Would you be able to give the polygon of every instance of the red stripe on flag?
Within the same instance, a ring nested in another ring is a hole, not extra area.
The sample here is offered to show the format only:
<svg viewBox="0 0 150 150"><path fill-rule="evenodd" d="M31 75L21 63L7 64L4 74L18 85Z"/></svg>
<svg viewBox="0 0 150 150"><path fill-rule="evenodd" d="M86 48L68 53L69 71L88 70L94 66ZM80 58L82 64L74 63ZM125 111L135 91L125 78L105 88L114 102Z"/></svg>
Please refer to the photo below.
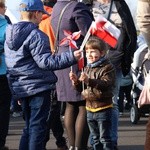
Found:
<svg viewBox="0 0 150 150"><path fill-rule="evenodd" d="M84 68L84 57L83 57L79 59L78 62L78 69L81 70Z"/></svg>

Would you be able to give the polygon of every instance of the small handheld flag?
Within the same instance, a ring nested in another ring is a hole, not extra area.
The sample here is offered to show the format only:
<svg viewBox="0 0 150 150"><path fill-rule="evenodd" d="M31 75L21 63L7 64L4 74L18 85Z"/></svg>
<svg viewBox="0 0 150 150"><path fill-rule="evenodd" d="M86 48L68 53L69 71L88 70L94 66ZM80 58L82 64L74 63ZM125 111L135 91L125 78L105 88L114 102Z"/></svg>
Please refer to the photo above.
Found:
<svg viewBox="0 0 150 150"><path fill-rule="evenodd" d="M95 22L92 23L91 28L91 34L96 36L103 40L104 41L112 47L115 48L117 44L118 40L119 37L121 32L120 31L117 27L101 15L99 15L95 21Z"/></svg>

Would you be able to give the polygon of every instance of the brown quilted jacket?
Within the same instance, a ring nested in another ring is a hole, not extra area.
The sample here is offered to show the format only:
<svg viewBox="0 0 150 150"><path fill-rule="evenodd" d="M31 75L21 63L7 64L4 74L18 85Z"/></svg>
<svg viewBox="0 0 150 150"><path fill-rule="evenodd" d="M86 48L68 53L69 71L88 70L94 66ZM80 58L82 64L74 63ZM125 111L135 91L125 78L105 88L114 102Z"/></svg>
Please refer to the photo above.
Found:
<svg viewBox="0 0 150 150"><path fill-rule="evenodd" d="M112 104L112 95L113 97L112 91L114 87L115 79L115 70L112 64L107 60L104 61L104 62L99 65L95 67L86 67L84 72L88 74L89 80L89 81L88 85L85 85L84 89L89 88L95 88L99 90L101 94L100 99L94 100L92 100L86 99L86 105L87 107L96 109L97 108L106 106L110 104ZM76 85L76 89L81 92L82 90L82 84L79 80L78 83Z"/></svg>

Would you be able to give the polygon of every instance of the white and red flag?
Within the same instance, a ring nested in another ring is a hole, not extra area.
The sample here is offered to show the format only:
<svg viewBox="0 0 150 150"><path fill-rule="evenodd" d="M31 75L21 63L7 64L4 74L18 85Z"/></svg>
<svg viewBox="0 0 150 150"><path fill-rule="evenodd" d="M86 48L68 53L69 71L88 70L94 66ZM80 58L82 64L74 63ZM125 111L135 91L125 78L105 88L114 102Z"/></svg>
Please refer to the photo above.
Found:
<svg viewBox="0 0 150 150"><path fill-rule="evenodd" d="M117 27L101 15L97 16L96 20L92 23L91 27L91 31L90 31L92 35L94 35L98 37L104 41L112 47L115 48L117 44L118 40L119 37L121 32L120 31Z"/></svg>

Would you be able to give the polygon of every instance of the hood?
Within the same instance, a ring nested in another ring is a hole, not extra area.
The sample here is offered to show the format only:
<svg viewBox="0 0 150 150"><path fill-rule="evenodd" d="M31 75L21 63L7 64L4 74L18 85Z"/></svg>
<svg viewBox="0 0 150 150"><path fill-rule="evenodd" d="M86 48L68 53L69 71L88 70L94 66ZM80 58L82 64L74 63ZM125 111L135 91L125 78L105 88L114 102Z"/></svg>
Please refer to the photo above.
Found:
<svg viewBox="0 0 150 150"><path fill-rule="evenodd" d="M52 12L52 7L46 6L44 6L44 10L50 14L50 15L44 14L42 16L42 20L44 20L48 18L49 16L50 18L50 16Z"/></svg>
<svg viewBox="0 0 150 150"><path fill-rule="evenodd" d="M4 18L0 16L0 29L2 26L6 26L7 22L8 21Z"/></svg>
<svg viewBox="0 0 150 150"><path fill-rule="evenodd" d="M31 32L33 30L39 27L35 24L30 22L26 22L22 21L24 22L20 22L16 24L10 25L9 24L6 30L6 44L7 44L9 49L16 51L21 47L23 43L29 35Z"/></svg>

